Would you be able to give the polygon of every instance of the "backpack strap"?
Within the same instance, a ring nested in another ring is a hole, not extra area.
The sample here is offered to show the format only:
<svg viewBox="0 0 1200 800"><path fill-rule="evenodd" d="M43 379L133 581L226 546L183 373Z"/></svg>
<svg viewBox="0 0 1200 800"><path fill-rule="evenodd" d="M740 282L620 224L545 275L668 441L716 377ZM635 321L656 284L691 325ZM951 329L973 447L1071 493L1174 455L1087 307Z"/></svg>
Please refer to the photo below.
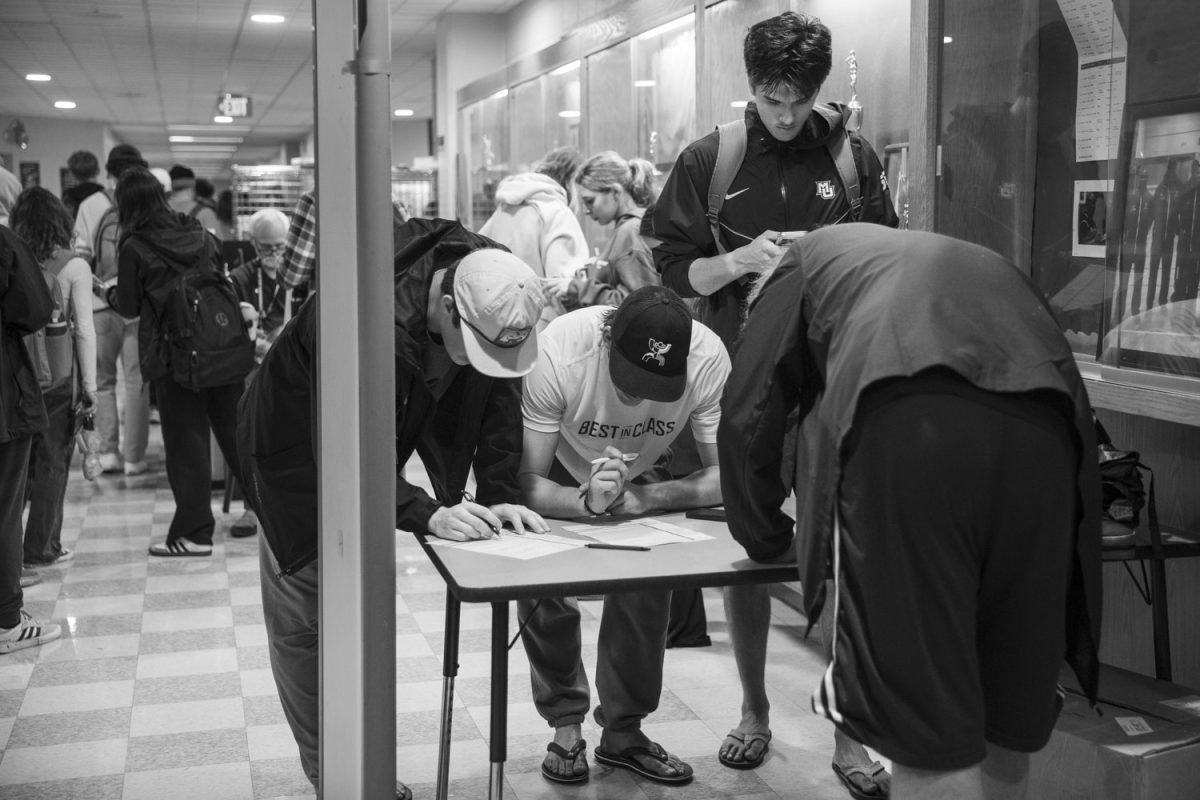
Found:
<svg viewBox="0 0 1200 800"><path fill-rule="evenodd" d="M861 220L863 204L858 170L853 157L853 153L848 134L843 124L839 129L838 135L826 143L826 148L835 164L845 196L850 206L850 221L856 222ZM823 116L831 126L842 122L842 116L839 110L824 104L815 104L814 110Z"/></svg>
<svg viewBox="0 0 1200 800"><path fill-rule="evenodd" d="M728 122L717 126L718 138L718 152L708 191L708 202L706 215L714 242L719 253L727 252L720 242L719 229L719 215L727 192L740 168L746 152L748 135L745 119Z"/></svg>
<svg viewBox="0 0 1200 800"><path fill-rule="evenodd" d="M198 216L205 208L200 202L196 201L195 203L189 211L188 216L193 219L196 219Z"/></svg>

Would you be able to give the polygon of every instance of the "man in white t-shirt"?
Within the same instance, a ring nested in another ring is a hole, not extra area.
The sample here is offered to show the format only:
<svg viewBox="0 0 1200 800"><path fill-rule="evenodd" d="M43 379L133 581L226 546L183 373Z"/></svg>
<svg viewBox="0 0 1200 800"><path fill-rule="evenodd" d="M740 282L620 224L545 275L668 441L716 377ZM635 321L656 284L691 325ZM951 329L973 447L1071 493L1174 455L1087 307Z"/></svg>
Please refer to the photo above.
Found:
<svg viewBox="0 0 1200 800"><path fill-rule="evenodd" d="M523 403L523 456L520 471L522 502L546 517L569 518L610 514L635 515L721 503L716 447L721 397L731 361L715 333L693 320L682 300L670 289L652 285L632 292L618 308L588 306L553 320L539 337L539 361L525 380ZM641 732L641 722L659 702L671 592L659 590L606 594L598 644L596 679L599 702L593 716L604 730L594 756L599 762L628 769L663 784L690 782L693 768L666 752ZM541 769L546 779L566 783L584 782L588 776L581 726L590 705L588 679L582 662L578 604L572 597L518 602L523 640L531 666L534 700L539 712L556 731ZM701 468L684 478L655 482L651 469L687 424L699 448Z"/></svg>

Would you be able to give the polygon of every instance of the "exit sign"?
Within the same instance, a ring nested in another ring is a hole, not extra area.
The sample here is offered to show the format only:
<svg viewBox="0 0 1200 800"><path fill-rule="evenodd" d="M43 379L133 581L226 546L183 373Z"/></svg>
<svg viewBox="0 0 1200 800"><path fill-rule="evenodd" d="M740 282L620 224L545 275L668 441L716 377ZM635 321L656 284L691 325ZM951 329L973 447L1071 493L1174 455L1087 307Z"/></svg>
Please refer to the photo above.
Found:
<svg viewBox="0 0 1200 800"><path fill-rule="evenodd" d="M226 93L218 97L217 108L218 113L225 116L234 117L251 117L251 99L247 96L235 95L230 93Z"/></svg>

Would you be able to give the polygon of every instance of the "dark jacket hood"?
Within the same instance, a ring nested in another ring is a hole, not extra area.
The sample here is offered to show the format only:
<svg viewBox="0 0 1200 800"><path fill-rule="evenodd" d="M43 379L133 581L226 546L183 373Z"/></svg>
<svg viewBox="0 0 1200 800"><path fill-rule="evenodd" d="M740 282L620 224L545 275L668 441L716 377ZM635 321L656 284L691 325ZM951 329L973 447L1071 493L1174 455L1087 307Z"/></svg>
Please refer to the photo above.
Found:
<svg viewBox="0 0 1200 800"><path fill-rule="evenodd" d="M173 212L157 218L149 224L129 233L126 237L136 237L164 260L183 266L189 266L195 262L207 244L208 235L197 220L185 214Z"/></svg>
<svg viewBox="0 0 1200 800"><path fill-rule="evenodd" d="M851 112L845 104L839 102L819 103L814 106L809 119L795 139L783 143L769 133L758 114L755 103L751 101L746 108L745 117L749 135L749 141L754 143L764 152L798 150L805 150L823 147L844 129Z"/></svg>

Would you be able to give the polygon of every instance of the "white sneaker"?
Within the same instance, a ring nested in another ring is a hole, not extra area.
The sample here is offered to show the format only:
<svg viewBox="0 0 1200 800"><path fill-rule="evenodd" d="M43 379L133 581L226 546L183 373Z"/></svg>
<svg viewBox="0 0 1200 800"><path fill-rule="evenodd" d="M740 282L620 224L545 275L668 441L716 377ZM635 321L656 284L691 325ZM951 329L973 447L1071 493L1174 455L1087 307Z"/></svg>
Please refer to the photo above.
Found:
<svg viewBox="0 0 1200 800"><path fill-rule="evenodd" d="M23 608L20 612L20 622L14 628L0 628L0 654L36 646L57 639L61 636L61 628L58 624L50 623L43 625L36 622Z"/></svg>
<svg viewBox="0 0 1200 800"><path fill-rule="evenodd" d="M124 474L127 476L134 476L142 474L146 472L148 468L148 462L144 460L140 461L126 461L124 465Z"/></svg>
<svg viewBox="0 0 1200 800"><path fill-rule="evenodd" d="M99 460L101 468L104 473L120 472L122 468L122 463L120 457L114 453L103 453L99 455Z"/></svg>
<svg viewBox="0 0 1200 800"><path fill-rule="evenodd" d="M50 564L61 564L71 560L73 558L74 554L73 550L64 547L58 555Z"/></svg>

